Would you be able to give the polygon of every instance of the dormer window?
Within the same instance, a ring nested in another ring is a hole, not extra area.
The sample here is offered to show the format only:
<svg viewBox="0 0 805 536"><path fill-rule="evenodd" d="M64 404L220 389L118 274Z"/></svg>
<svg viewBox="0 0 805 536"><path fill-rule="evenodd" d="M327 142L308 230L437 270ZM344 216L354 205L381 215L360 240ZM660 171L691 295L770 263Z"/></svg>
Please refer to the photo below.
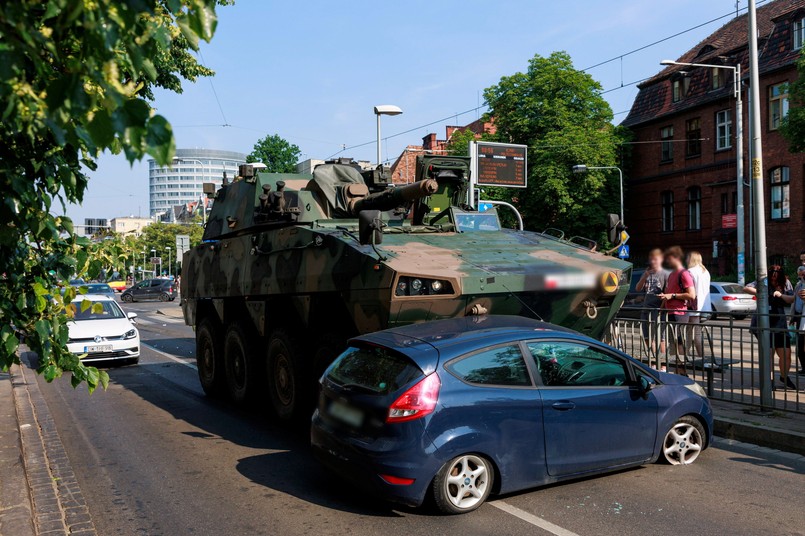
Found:
<svg viewBox="0 0 805 536"><path fill-rule="evenodd" d="M793 48L796 50L801 49L805 43L805 18L797 20L793 23L792 34L793 32Z"/></svg>
<svg viewBox="0 0 805 536"><path fill-rule="evenodd" d="M678 102L684 98L688 94L690 79L686 76L674 79L671 83L672 85L672 98L673 102Z"/></svg>
<svg viewBox="0 0 805 536"><path fill-rule="evenodd" d="M715 90L723 88L726 84L726 79L727 73L725 69L717 68L711 68L711 89Z"/></svg>
<svg viewBox="0 0 805 536"><path fill-rule="evenodd" d="M697 54L696 58L699 58L708 54L714 51L715 47L712 45L707 44L701 48Z"/></svg>

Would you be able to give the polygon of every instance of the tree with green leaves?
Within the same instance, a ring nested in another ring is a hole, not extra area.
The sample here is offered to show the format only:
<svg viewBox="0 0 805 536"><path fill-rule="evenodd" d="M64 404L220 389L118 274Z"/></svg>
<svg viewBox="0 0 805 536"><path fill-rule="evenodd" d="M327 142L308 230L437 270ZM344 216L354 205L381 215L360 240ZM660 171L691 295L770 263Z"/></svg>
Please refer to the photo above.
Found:
<svg viewBox="0 0 805 536"><path fill-rule="evenodd" d="M618 164L618 152L621 141L618 129L612 125L613 114L608 104L600 94L602 87L591 76L574 68L570 56L564 52L555 52L548 57L533 56L526 71L503 77L498 84L484 90L484 98L490 109L485 120L494 119L497 130L494 141L528 145L528 186L527 190L489 189L489 197L513 201L523 215L527 227L536 231L551 227L561 228L569 235L585 235L595 239L603 236L605 214L618 211L618 172L594 171L584 174L572 174L572 167L577 164L592 166L612 166Z"/></svg>
<svg viewBox="0 0 805 536"><path fill-rule="evenodd" d="M210 41L216 24L216 0L140 0L132 3L119 0L17 0L0 4L0 140L0 186L4 195L0 207L0 371L18 362L17 350L21 339L39 356L38 369L49 382L68 370L74 387L85 381L91 391L108 382L107 374L83 365L78 357L67 351L69 310L64 303L75 298L75 289L69 288L61 295L56 282L76 276L96 278L105 261L91 253L88 240L76 237L70 219L54 214L59 206L82 201L88 180L85 169L94 170L100 152L123 153L131 163L149 154L161 165L168 165L176 149L172 130L166 118L154 112L150 102L157 87L181 93L181 82L213 74L195 61L190 52L201 40Z"/></svg>
<svg viewBox="0 0 805 536"><path fill-rule="evenodd" d="M455 156L469 156L469 143L476 140L476 134L472 130L466 129L454 131L451 136L446 145L447 154Z"/></svg>
<svg viewBox="0 0 805 536"><path fill-rule="evenodd" d="M296 169L296 165L299 159L301 152L298 146L287 141L277 134L272 135L268 135L256 142L252 151L247 157L247 163L259 162L267 166L265 171L273 173L294 173Z"/></svg>
<svg viewBox="0 0 805 536"><path fill-rule="evenodd" d="M794 153L805 152L805 49L797 62L798 78L788 85L788 92L790 105L788 113L783 119L780 128L780 132L788 142L790 151Z"/></svg>
<svg viewBox="0 0 805 536"><path fill-rule="evenodd" d="M146 256L150 259L152 249L156 252L156 257L163 257L163 270L168 270L168 263L172 261L171 273L176 273L176 265L179 261L176 257L176 235L189 235L190 248L200 244L203 232L203 226L196 224L181 224L156 222L144 228L141 235L137 240L139 251L146 251ZM166 247L172 249L169 256Z"/></svg>

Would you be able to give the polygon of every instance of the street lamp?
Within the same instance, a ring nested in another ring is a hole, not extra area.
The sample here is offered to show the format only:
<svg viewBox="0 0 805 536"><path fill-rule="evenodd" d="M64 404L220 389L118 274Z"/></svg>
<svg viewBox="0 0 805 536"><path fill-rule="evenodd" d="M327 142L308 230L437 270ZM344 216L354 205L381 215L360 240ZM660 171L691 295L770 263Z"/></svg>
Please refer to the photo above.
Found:
<svg viewBox="0 0 805 536"><path fill-rule="evenodd" d="M660 65L672 65L733 70L733 88L736 101L736 164L737 186L737 205L736 209L737 229L737 250L736 254L738 277L738 284L745 285L745 244L744 221L745 217L744 204L743 140L743 122L741 82L741 64L732 65L721 65L678 62L671 60L661 60Z"/></svg>
<svg viewBox="0 0 805 536"><path fill-rule="evenodd" d="M152 269L153 277L157 277L156 272L156 249L152 247L151 251L152 255Z"/></svg>
<svg viewBox="0 0 805 536"><path fill-rule="evenodd" d="M173 162L178 163L191 162L199 164L201 167L202 175L202 185L205 177L205 169L204 165L200 160L194 159L185 159L177 157L173 157ZM201 208L202 216L202 226L206 225L206 207L204 201L204 196L203 191L199 199L199 207Z"/></svg>
<svg viewBox="0 0 805 536"><path fill-rule="evenodd" d="M381 158L381 115L386 115L393 116L403 114L402 110L397 106L393 105L379 105L374 107L374 112L377 117L377 163L379 167L382 161Z"/></svg>
<svg viewBox="0 0 805 536"><path fill-rule="evenodd" d="M165 250L168 251L169 255L168 275L170 276L172 273L172 255L171 248L169 247L165 247Z"/></svg>
<svg viewBox="0 0 805 536"><path fill-rule="evenodd" d="M619 174L620 202L620 219L621 225L625 225L624 220L624 204L623 181L623 171L617 166L589 166L582 164L572 166L573 173L580 174L586 173L590 170L617 170Z"/></svg>
<svg viewBox="0 0 805 536"><path fill-rule="evenodd" d="M141 275L142 279L140 280L144 280L145 278L146 255L146 254L146 249L142 250L143 258L143 262L141 270Z"/></svg>

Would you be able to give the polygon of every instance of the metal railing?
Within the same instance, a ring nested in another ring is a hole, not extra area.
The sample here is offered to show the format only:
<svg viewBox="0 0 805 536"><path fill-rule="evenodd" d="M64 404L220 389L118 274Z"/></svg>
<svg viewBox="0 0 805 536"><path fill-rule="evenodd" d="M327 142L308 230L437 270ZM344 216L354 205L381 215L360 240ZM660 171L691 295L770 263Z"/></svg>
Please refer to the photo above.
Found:
<svg viewBox="0 0 805 536"><path fill-rule="evenodd" d="M658 370L686 375L703 385L710 398L762 407L760 386L761 370L757 328L752 327L751 317L739 319L732 315L719 313L718 320L705 319L699 324L688 324L669 321L666 315L647 310L642 315L640 310L632 309L630 314L638 314L639 318L615 318L605 338L605 342ZM764 409L805 413L805 376L798 376L797 372L801 366L797 351L805 351L805 331L798 331L779 315L768 315L771 327L769 340L779 348L770 350L772 392L771 407ZM795 386L785 386L780 379L780 353L785 358L787 348L791 363L786 376Z"/></svg>

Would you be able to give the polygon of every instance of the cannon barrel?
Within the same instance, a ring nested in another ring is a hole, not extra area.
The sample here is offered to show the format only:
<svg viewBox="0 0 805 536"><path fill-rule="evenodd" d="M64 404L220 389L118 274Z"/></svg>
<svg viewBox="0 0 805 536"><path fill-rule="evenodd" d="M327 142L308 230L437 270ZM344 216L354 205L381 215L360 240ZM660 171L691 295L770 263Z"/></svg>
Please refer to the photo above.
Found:
<svg viewBox="0 0 805 536"><path fill-rule="evenodd" d="M414 201L433 194L438 190L438 182L432 179L427 179L403 186L396 187L380 192L373 193L356 200L350 207L350 211L353 215L357 215L363 210L375 210L386 211L391 210L407 202Z"/></svg>

